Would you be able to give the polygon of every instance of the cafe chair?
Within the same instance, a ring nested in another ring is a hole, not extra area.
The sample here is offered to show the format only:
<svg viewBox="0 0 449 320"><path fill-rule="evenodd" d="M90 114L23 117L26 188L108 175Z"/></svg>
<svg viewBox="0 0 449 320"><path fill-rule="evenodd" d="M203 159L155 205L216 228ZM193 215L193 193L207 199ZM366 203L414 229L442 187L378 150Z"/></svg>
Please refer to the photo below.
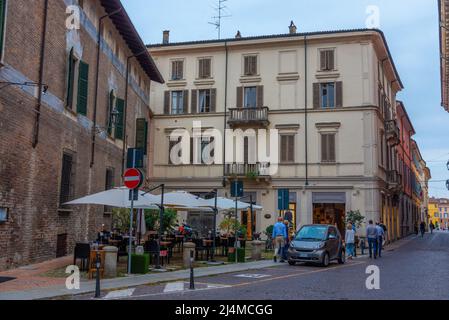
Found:
<svg viewBox="0 0 449 320"><path fill-rule="evenodd" d="M81 261L81 271L87 271L87 268L89 264L90 252L90 245L87 243L76 243L74 251L74 265L77 265L77 260L80 259Z"/></svg>

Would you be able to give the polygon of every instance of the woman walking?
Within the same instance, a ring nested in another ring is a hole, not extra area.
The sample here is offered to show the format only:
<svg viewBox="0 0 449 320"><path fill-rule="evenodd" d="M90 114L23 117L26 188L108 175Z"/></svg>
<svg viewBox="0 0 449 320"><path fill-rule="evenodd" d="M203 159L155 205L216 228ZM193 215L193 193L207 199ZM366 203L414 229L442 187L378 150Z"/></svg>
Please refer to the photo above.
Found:
<svg viewBox="0 0 449 320"><path fill-rule="evenodd" d="M347 226L345 237L346 251L347 258L352 260L354 256L355 238L355 232L351 223L350 222Z"/></svg>

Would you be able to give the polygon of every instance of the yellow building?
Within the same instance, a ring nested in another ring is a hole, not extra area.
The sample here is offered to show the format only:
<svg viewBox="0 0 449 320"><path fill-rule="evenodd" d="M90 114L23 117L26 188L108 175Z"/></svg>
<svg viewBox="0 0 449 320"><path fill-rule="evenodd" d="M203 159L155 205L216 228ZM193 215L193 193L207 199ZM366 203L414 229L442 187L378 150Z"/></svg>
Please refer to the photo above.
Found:
<svg viewBox="0 0 449 320"><path fill-rule="evenodd" d="M434 198L431 198L429 201L428 207L429 223L429 225L431 221L436 227L439 222L440 219L438 205L438 200Z"/></svg>

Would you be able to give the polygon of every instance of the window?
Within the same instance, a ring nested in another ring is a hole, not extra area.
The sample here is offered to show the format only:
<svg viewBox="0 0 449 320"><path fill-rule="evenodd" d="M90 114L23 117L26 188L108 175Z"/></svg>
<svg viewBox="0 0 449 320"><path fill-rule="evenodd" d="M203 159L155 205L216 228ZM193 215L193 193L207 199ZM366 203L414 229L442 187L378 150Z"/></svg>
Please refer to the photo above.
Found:
<svg viewBox="0 0 449 320"><path fill-rule="evenodd" d="M8 209L6 208L0 208L0 223L3 223L8 221Z"/></svg>
<svg viewBox="0 0 449 320"><path fill-rule="evenodd" d="M320 71L331 71L335 69L335 50L333 49L327 49L325 50L320 50Z"/></svg>
<svg viewBox="0 0 449 320"><path fill-rule="evenodd" d="M333 133L329 134L321 134L321 161L324 162L336 162L335 136L337 136Z"/></svg>
<svg viewBox="0 0 449 320"><path fill-rule="evenodd" d="M244 56L244 75L247 76L253 76L258 74L257 69L257 61L258 57L255 55Z"/></svg>
<svg viewBox="0 0 449 320"><path fill-rule="evenodd" d="M122 99L116 98L116 102L117 116L115 127L115 139L122 140L124 139L124 125L125 125L124 121L125 105L125 101Z"/></svg>
<svg viewBox="0 0 449 320"><path fill-rule="evenodd" d="M171 80L179 80L183 79L183 73L184 61L182 60L174 60L176 61L172 61L172 65Z"/></svg>
<svg viewBox="0 0 449 320"><path fill-rule="evenodd" d="M199 69L198 74L200 79L206 79L211 77L211 59L209 58L202 58L200 59L199 60Z"/></svg>
<svg viewBox="0 0 449 320"><path fill-rule="evenodd" d="M67 152L63 152L62 167L61 179L60 192L60 206L62 207L63 204L70 201L73 197L74 193L74 154Z"/></svg>
<svg viewBox="0 0 449 320"><path fill-rule="evenodd" d="M113 136L113 132L115 125L113 122L113 117L112 115L114 111L115 107L116 99L114 91L112 89L109 95L108 104L107 123L107 129L108 135L112 137Z"/></svg>
<svg viewBox="0 0 449 320"><path fill-rule="evenodd" d="M198 109L199 113L203 113L210 112L211 110L211 91L209 90L199 90L199 96Z"/></svg>
<svg viewBox="0 0 449 320"><path fill-rule="evenodd" d="M385 141L385 136L383 132L381 132L380 135L380 162L381 166L385 167L385 144L384 139Z"/></svg>
<svg viewBox="0 0 449 320"><path fill-rule="evenodd" d="M281 163L293 163L295 160L295 135L282 135L280 136L281 142L280 159Z"/></svg>
<svg viewBox="0 0 449 320"><path fill-rule="evenodd" d="M331 108L335 108L335 83L322 83L320 87L321 104L321 108L326 109Z"/></svg>
<svg viewBox="0 0 449 320"><path fill-rule="evenodd" d="M244 107L247 108L256 108L257 106L257 87L245 87L244 90Z"/></svg>
<svg viewBox="0 0 449 320"><path fill-rule="evenodd" d="M184 110L183 111L184 101L184 96L183 91L174 91L172 92L171 107L171 114L182 114Z"/></svg>
<svg viewBox="0 0 449 320"><path fill-rule="evenodd" d="M192 139L191 142L191 150L192 148L191 155L191 163L196 164L196 163L203 164L207 164L211 163L214 159L215 153L215 148L214 137L209 137L203 136L200 138ZM194 145L196 144L197 155L195 159L193 159L193 155ZM209 152L205 151L206 147L210 148L209 149ZM200 141L200 148L198 148L199 144Z"/></svg>
<svg viewBox="0 0 449 320"><path fill-rule="evenodd" d="M2 60L3 46L4 42L5 30L6 12L6 8L7 2L6 0L0 0L0 61Z"/></svg>
<svg viewBox="0 0 449 320"><path fill-rule="evenodd" d="M77 113L87 116L88 94L88 87L89 69L89 65L83 61L79 61L79 66L78 85L77 108Z"/></svg>
<svg viewBox="0 0 449 320"><path fill-rule="evenodd" d="M105 191L110 190L114 188L114 176L115 170L112 168L108 168L106 169L105 184ZM104 212L105 214L109 214L113 212L112 211L113 207L105 206L104 208Z"/></svg>

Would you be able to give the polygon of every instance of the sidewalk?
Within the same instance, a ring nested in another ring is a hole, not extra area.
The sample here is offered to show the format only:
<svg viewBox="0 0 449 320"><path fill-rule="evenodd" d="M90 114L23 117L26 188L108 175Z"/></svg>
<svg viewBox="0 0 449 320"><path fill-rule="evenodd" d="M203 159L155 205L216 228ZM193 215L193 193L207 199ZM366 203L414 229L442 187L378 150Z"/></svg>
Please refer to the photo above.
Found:
<svg viewBox="0 0 449 320"><path fill-rule="evenodd" d="M3 291L0 283L0 300L22 300L47 299L69 295L75 295L95 292L95 280L80 282L80 290L68 290L65 286L65 279L59 279L62 283L52 286L27 289L19 291ZM190 270L181 270L179 271L155 274L132 276L124 278L109 279L101 281L101 289L106 290L119 289L148 284L154 284L164 282L187 280L190 278ZM258 269L283 265L266 260L262 261L218 266L214 267L204 267L195 269L195 277L201 277Z"/></svg>

